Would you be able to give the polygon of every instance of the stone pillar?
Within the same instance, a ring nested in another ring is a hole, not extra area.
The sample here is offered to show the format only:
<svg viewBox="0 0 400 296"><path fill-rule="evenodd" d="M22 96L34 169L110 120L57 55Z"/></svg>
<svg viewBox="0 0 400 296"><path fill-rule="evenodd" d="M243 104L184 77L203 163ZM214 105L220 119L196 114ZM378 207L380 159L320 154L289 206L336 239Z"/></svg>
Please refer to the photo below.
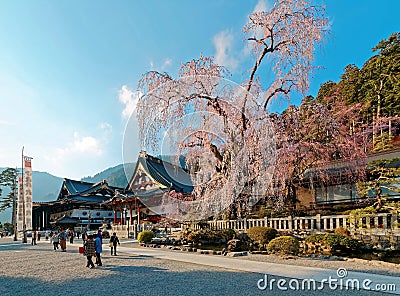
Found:
<svg viewBox="0 0 400 296"><path fill-rule="evenodd" d="M321 216L322 215L318 214L314 217L316 217L316 230L319 230L317 231L321 230Z"/></svg>
<svg viewBox="0 0 400 296"><path fill-rule="evenodd" d="M348 217L349 216L343 218L343 228L346 229L347 229L347 221Z"/></svg>
<svg viewBox="0 0 400 296"><path fill-rule="evenodd" d="M400 228L398 226L398 221L397 223L398 217L397 213L394 213L392 216L391 221L391 225L392 229L396 229Z"/></svg>
<svg viewBox="0 0 400 296"><path fill-rule="evenodd" d="M348 219L349 217L349 226L351 231L354 231L356 227L355 219L353 217L349 216Z"/></svg>
<svg viewBox="0 0 400 296"><path fill-rule="evenodd" d="M385 229L389 228L387 226L387 214L384 214L386 215L382 217L383 228Z"/></svg>
<svg viewBox="0 0 400 296"><path fill-rule="evenodd" d="M367 216L366 219L366 226L369 230L371 226L371 225L370 221L371 223L371 218Z"/></svg>
<svg viewBox="0 0 400 296"><path fill-rule="evenodd" d="M288 216L288 225L289 223L288 228L290 230L292 230L293 226L293 217L292 216Z"/></svg>

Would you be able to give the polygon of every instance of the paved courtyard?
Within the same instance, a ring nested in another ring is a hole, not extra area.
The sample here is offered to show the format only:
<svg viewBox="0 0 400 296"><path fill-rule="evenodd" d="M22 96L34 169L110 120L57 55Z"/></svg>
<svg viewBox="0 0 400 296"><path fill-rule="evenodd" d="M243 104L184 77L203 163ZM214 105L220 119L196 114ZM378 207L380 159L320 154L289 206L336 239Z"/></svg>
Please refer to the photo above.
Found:
<svg viewBox="0 0 400 296"><path fill-rule="evenodd" d="M108 246L104 244L103 266L92 269L86 268L86 258L78 252L79 243L67 246L67 252L54 252L50 243L46 241L41 241L35 246L14 242L10 238L0 239L0 295L88 295L92 293L96 295L228 295L355 295L382 295L382 293L366 291L334 291L327 289L320 291L283 291L276 288L263 290L257 289L257 282L263 277L259 273L240 271L229 268L222 268L201 264L158 258L150 253L146 255L135 253L135 249L122 247L118 256L110 256ZM225 258L231 262L241 262L231 258ZM275 278L269 275L269 279Z"/></svg>

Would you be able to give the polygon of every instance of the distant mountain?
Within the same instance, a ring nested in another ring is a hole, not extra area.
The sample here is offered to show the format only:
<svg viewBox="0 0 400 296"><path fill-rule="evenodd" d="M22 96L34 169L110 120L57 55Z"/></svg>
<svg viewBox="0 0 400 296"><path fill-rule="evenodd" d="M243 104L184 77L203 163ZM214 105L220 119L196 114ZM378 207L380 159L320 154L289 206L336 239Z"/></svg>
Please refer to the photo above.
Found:
<svg viewBox="0 0 400 296"><path fill-rule="evenodd" d="M32 175L33 191L33 201L52 201L56 200L60 191L63 182L63 178L57 177L50 174L46 172L33 171Z"/></svg>
<svg viewBox="0 0 400 296"><path fill-rule="evenodd" d="M63 182L63 178L57 177L46 172L33 171L32 174L33 191L32 196L34 202L47 201L52 201L56 200L60 191ZM93 176L85 177L80 180L95 183L106 179L109 185L122 188L126 187L133 173L136 163L130 163L126 165L128 176L125 175L124 166L121 164L107 169ZM11 209L8 209L0 213L0 222L11 222ZM8 191L8 188L3 188L3 195L7 195ZM1 173L6 168L0 168Z"/></svg>
<svg viewBox="0 0 400 296"><path fill-rule="evenodd" d="M63 178L57 177L46 172L34 171L32 173L33 192L32 193L33 201L37 202L40 201L51 201L56 199L60 190L62 182L63 182ZM0 172L1 172L7 168L0 168ZM6 191L8 189L2 188ZM2 195L7 194L6 192Z"/></svg>
<svg viewBox="0 0 400 296"><path fill-rule="evenodd" d="M32 178L33 188L32 197L34 202L45 201L51 201L56 200L62 184L64 178L57 177L50 174L46 172L32 171ZM11 209L7 209L6 211L0 213L0 222L11 222ZM8 195L8 188L3 188L3 196ZM1 173L6 168L0 168Z"/></svg>
<svg viewBox="0 0 400 296"><path fill-rule="evenodd" d="M82 178L81 181L95 183L99 182L103 180L107 180L108 184L112 186L123 188L127 186L128 182L132 176L136 163L128 163L126 165L127 175L125 174L124 165L122 164L107 169L95 175Z"/></svg>

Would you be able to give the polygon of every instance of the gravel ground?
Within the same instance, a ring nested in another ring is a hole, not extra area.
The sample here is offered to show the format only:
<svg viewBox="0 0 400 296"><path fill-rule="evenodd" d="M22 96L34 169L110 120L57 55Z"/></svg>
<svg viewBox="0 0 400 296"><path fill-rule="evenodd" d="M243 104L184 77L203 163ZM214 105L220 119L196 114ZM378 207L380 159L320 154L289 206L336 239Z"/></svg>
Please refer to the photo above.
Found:
<svg viewBox="0 0 400 296"><path fill-rule="evenodd" d="M78 244L67 245L67 252L54 252L51 245L47 242L40 241L37 246L25 245L0 239L0 295L86 295L90 294L101 295L205 295L306 295L332 295L332 291L327 289L320 291L302 291L258 290L257 283L262 276L260 274L244 272L161 259L120 252L118 256L109 256L108 247L104 244L103 266L92 269L86 268L86 258L77 252ZM334 295L381 295L380 293L363 291L335 291Z"/></svg>

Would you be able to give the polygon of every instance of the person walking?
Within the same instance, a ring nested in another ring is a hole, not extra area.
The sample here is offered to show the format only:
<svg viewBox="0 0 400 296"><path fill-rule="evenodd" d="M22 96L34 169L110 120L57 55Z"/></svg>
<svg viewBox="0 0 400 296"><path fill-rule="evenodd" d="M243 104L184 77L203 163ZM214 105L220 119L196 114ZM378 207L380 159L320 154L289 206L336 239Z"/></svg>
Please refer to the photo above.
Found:
<svg viewBox="0 0 400 296"><path fill-rule="evenodd" d="M101 241L101 244L103 242L103 238L102 231L100 230L98 230L97 237L99 237Z"/></svg>
<svg viewBox="0 0 400 296"><path fill-rule="evenodd" d="M109 240L111 249L111 254L112 256L114 251L114 256L117 256L116 252L117 248L117 244L120 245L120 242L115 232L114 232L112 236L110 238L110 242Z"/></svg>
<svg viewBox="0 0 400 296"><path fill-rule="evenodd" d="M38 232L34 231L32 233L32 238L31 245L36 245L37 243L36 244L37 233Z"/></svg>
<svg viewBox="0 0 400 296"><path fill-rule="evenodd" d="M95 266L92 260L92 256L96 256L95 242L93 239L93 235L89 235L87 240L85 241L84 246L84 256L86 256L87 260L86 268L87 267L94 268Z"/></svg>
<svg viewBox="0 0 400 296"><path fill-rule="evenodd" d="M102 266L101 256L102 250L102 240L100 236L97 236L95 240L95 244L96 258L96 262L95 262L98 266Z"/></svg>
<svg viewBox="0 0 400 296"><path fill-rule="evenodd" d="M62 251L62 252L66 252L66 247L67 233L63 230L65 229L61 229L61 231L59 235L60 244Z"/></svg>
<svg viewBox="0 0 400 296"><path fill-rule="evenodd" d="M54 251L55 251L59 248L58 246L59 242L59 238L57 234L57 233L54 232L52 238L51 236L51 241L53 244Z"/></svg>
<svg viewBox="0 0 400 296"><path fill-rule="evenodd" d="M87 238L88 234L87 236L87 232L85 229L84 232L82 234L82 240L84 244L85 242L86 241L88 237Z"/></svg>
<svg viewBox="0 0 400 296"><path fill-rule="evenodd" d="M70 240L70 244L73 244L74 236L74 231L71 229L69 232Z"/></svg>

